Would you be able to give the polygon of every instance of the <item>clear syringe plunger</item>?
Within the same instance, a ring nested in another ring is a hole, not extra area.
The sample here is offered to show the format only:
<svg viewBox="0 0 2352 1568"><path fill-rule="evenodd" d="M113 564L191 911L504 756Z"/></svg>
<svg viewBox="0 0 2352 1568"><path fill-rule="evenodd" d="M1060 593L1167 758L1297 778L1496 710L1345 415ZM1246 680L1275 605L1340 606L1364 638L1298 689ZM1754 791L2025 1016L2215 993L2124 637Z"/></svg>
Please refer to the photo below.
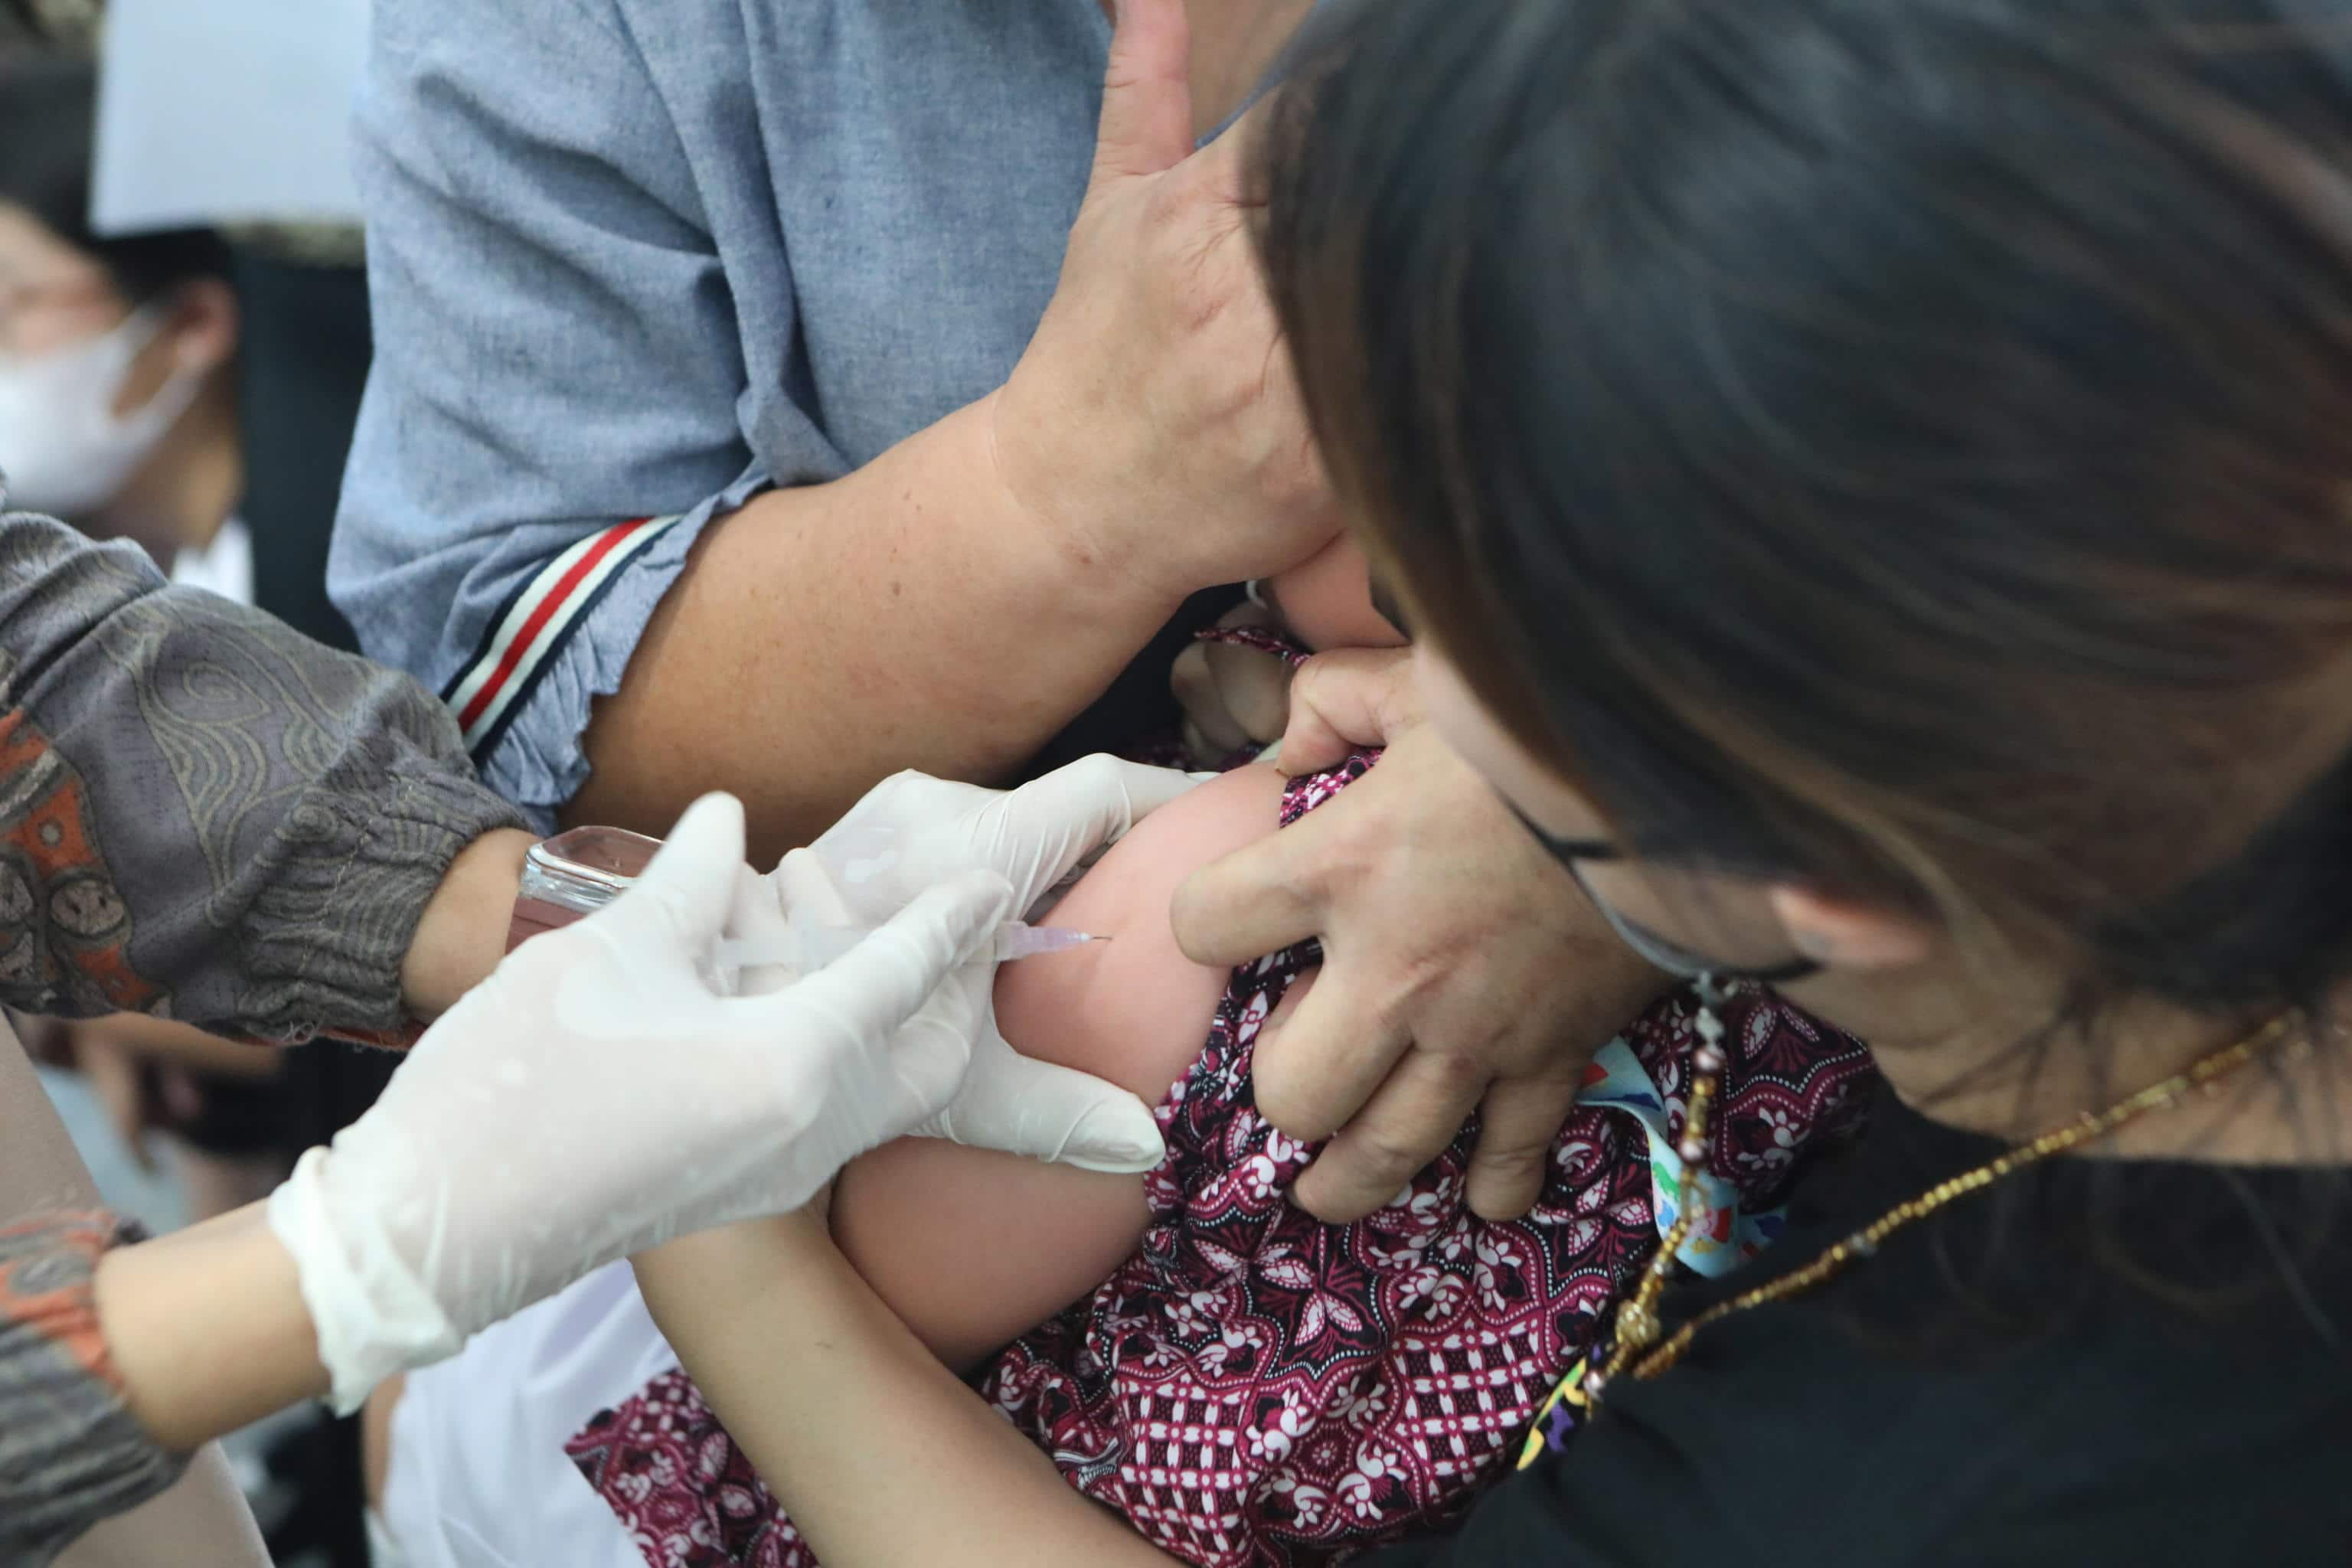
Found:
<svg viewBox="0 0 2352 1568"><path fill-rule="evenodd" d="M874 932L871 927L811 927L793 931L780 940L721 939L712 957L719 967L735 970L758 966L783 966L803 974L820 969L848 952ZM1008 962L1059 952L1110 939L1078 931L1013 921L1001 924L994 934L992 956L996 962Z"/></svg>

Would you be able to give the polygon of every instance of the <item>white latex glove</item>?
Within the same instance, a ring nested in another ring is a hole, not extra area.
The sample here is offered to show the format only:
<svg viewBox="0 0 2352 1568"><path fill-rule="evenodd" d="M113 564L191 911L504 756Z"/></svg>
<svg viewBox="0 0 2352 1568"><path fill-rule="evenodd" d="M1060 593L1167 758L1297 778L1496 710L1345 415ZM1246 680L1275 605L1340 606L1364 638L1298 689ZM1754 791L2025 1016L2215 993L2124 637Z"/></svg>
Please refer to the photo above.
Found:
<svg viewBox="0 0 2352 1568"><path fill-rule="evenodd" d="M350 1412L385 1374L452 1354L465 1338L602 1265L689 1231L799 1207L856 1155L903 1134L949 1103L980 1025L968 986L940 987L1012 909L1003 879L985 872L944 879L881 914L877 934L814 975L755 997L720 996L704 977L704 963L748 886L742 807L716 795L689 809L643 878L608 910L528 943L429 1030L373 1109L325 1149L310 1150L269 1203L270 1226L296 1261L338 1410Z"/></svg>
<svg viewBox="0 0 2352 1568"><path fill-rule="evenodd" d="M950 877L991 871L1013 884L1013 909L1024 918L1039 919L1061 887L1153 810L1197 785L1194 776L1096 754L1008 793L905 772L881 783L809 849L794 852L776 872L767 907L822 924L877 922L922 888ZM992 1007L993 963L977 963L949 983L982 1018L970 1068L952 1102L912 1130L917 1133L1101 1172L1134 1173L1152 1169L1165 1155L1157 1123L1140 1100L1096 1078L1018 1055L997 1030ZM762 915L748 909L739 916L753 930ZM745 976L746 987L773 983L772 976ZM814 913L827 900L836 900L830 914Z"/></svg>

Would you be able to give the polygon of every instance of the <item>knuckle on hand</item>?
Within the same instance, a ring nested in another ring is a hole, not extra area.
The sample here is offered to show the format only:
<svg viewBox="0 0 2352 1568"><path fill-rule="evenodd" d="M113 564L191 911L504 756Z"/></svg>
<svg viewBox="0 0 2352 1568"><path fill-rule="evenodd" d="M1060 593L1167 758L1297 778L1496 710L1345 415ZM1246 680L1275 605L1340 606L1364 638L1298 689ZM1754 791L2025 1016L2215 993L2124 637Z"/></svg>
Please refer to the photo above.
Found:
<svg viewBox="0 0 2352 1568"><path fill-rule="evenodd" d="M1335 947L1362 945L1363 959L1349 965L1367 973L1393 974L1392 963L1407 955L1396 952L1387 929L1391 915L1381 900L1370 896L1388 869L1393 846L1376 810L1338 810L1349 804L1345 796L1289 829L1306 854L1297 874L1301 890L1330 915ZM1391 999L1401 991L1419 988L1409 977L1402 986L1392 978L1383 985Z"/></svg>
<svg viewBox="0 0 2352 1568"><path fill-rule="evenodd" d="M1375 993L1367 999L1370 1017L1380 1039L1412 1043L1416 1067L1447 1090L1457 1092L1486 1076L1475 1058L1475 1042L1465 1043L1460 1031L1435 1020L1446 984L1456 972L1441 955L1382 948L1377 954L1356 949L1343 938L1337 941L1339 963L1383 976Z"/></svg>
<svg viewBox="0 0 2352 1568"><path fill-rule="evenodd" d="M1294 702L1306 710L1320 712L1334 694L1333 689L1339 668L1329 654L1318 654L1303 661L1294 672L1291 683Z"/></svg>
<svg viewBox="0 0 2352 1568"><path fill-rule="evenodd" d="M1075 792L1089 798L1123 795L1125 780L1121 766L1116 758L1105 752L1093 752L1068 765L1068 776Z"/></svg>
<svg viewBox="0 0 2352 1568"><path fill-rule="evenodd" d="M1539 1174L1549 1166L1549 1142L1497 1144L1483 1137L1474 1155L1473 1176L1488 1183L1506 1182L1517 1184Z"/></svg>
<svg viewBox="0 0 2352 1568"><path fill-rule="evenodd" d="M1344 1162L1349 1182L1368 1193L1376 1192L1383 1203L1395 1194L1427 1163L1436 1151L1426 1149L1388 1129L1349 1130L1333 1150Z"/></svg>
<svg viewBox="0 0 2352 1568"><path fill-rule="evenodd" d="M1312 1086L1294 1082L1288 1076L1269 1079L1261 1072L1253 1075L1256 1110L1265 1121L1290 1138L1309 1143L1329 1137L1337 1130L1337 1120L1318 1103Z"/></svg>

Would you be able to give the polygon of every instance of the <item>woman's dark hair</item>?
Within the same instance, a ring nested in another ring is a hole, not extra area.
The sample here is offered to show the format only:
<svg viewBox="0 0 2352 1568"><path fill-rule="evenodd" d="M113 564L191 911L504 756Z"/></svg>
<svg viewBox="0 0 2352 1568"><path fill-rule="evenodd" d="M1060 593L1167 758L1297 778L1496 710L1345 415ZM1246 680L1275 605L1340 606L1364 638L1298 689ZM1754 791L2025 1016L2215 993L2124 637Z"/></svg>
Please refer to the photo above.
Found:
<svg viewBox="0 0 2352 1568"><path fill-rule="evenodd" d="M207 230L184 230L122 237L100 237L90 231L89 218L97 91L95 67L85 58L23 51L0 54L0 200L22 207L70 246L100 261L128 302L140 306L185 281L228 276L229 261L223 241Z"/></svg>
<svg viewBox="0 0 2352 1568"><path fill-rule="evenodd" d="M2082 985L2225 1007L2311 1001L2352 967L2352 5L2289 0L1369 0L1316 35L1263 142L1264 253L1317 427L1341 489L1414 615L1521 741L1593 795L1629 843L1651 857L1814 882L2074 952Z"/></svg>

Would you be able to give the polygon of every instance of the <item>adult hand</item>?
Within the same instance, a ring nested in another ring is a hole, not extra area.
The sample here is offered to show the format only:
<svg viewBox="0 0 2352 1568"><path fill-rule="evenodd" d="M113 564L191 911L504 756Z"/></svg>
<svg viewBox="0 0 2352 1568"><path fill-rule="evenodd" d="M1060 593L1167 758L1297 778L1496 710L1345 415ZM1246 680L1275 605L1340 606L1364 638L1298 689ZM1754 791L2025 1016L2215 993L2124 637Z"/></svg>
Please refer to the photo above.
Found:
<svg viewBox="0 0 2352 1568"><path fill-rule="evenodd" d="M1098 755L1080 760L1009 793L905 773L885 781L809 849L789 856L774 879L781 896L766 902L793 921L865 924L886 917L922 889L944 879L982 871L1010 882L1015 913L1039 917L1059 889L1153 810L1195 785L1191 776ZM971 1065L953 1101L910 1131L1098 1171L1130 1173L1150 1169L1164 1156L1160 1136L1150 1110L1133 1096L1096 1078L1016 1054L995 1027L992 1000L995 964L983 959L950 978L976 1018Z"/></svg>
<svg viewBox="0 0 2352 1568"><path fill-rule="evenodd" d="M1080 558L1156 584L1171 595L1273 573L1310 555L1337 533L1339 521L1251 243L1246 121L1195 153L1184 0L1125 0L1111 47L1093 176L1071 235L1058 289L1024 356L991 407L1000 473L1016 500Z"/></svg>
<svg viewBox="0 0 2352 1568"><path fill-rule="evenodd" d="M1358 746L1386 745L1380 765L1335 801L1275 837L1204 869L1180 889L1172 910L1179 942L1197 963L1238 963L1313 936L1324 943L1324 973L1295 1012L1261 1039L1254 1068L1258 1107L1277 1127L1305 1141L1338 1134L1296 1185L1295 1201L1328 1221L1359 1218L1387 1202L1479 1111L1483 1126L1466 1191L1471 1207L1489 1219L1517 1217L1539 1195L1549 1145L1572 1105L1583 1066L1664 985L1664 978L1633 956L1481 780L1421 721L1406 650L1331 653L1307 662L1294 683L1281 765L1296 773L1334 765Z"/></svg>
<svg viewBox="0 0 2352 1568"><path fill-rule="evenodd" d="M1181 653L1171 669L1171 689L1183 712L1182 736L1187 751L1197 760L1213 763L1251 745L1264 746L1278 740L1286 727L1291 666L1284 658L1257 647L1216 642L1195 642ZM1279 623L1272 613L1252 603L1230 612L1218 622L1220 628L1276 628Z"/></svg>
<svg viewBox="0 0 2352 1568"><path fill-rule="evenodd" d="M186 1026L142 1015L118 1014L100 1017L58 1021L70 1064L81 1073L126 1149L142 1171L158 1168L147 1135L186 1129L203 1114L206 1089L195 1075L200 1069L207 1079L264 1079L276 1075L283 1066L280 1051L222 1039Z"/></svg>
<svg viewBox="0 0 2352 1568"><path fill-rule="evenodd" d="M312 1149L268 1204L269 1225L295 1262L339 1409L350 1411L383 1375L451 1353L465 1337L609 1261L692 1230L803 1205L850 1158L909 1131L953 1098L978 1025L967 990L940 984L982 944L1011 908L1003 878L978 871L929 887L851 952L804 980L756 997L721 996L705 977L710 951L757 880L745 870L742 808L721 795L691 808L642 879L607 910L527 943L426 1033L375 1107L326 1149Z"/></svg>
<svg viewBox="0 0 2352 1568"><path fill-rule="evenodd" d="M79 1070L121 1142L141 1172L152 1173L159 1166L148 1142L149 1134L170 1130L175 1110L189 1117L198 1109L192 1100L195 1089L184 1073L167 1086L160 1073L119 1041L80 1021L69 1025L73 1066Z"/></svg>

